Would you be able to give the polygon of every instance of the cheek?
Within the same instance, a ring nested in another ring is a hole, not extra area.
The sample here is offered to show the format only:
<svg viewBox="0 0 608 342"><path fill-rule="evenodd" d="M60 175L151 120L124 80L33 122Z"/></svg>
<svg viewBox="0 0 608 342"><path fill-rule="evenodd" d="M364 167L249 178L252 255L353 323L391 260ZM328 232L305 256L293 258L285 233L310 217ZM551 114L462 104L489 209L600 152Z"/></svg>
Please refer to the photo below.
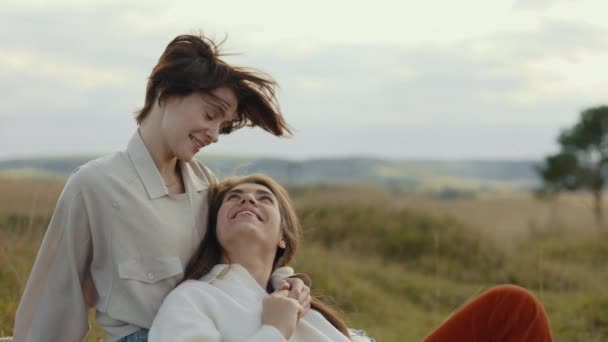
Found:
<svg viewBox="0 0 608 342"><path fill-rule="evenodd" d="M218 241L222 242L225 235L226 228L227 224L227 221L226 210L221 209L218 213L217 222L216 232L218 240Z"/></svg>
<svg viewBox="0 0 608 342"><path fill-rule="evenodd" d="M269 221L271 225L276 231L277 235L279 239L280 240L282 236L281 227L281 218L279 213L277 212L275 213L274 213L269 217Z"/></svg>
<svg viewBox="0 0 608 342"><path fill-rule="evenodd" d="M203 120L202 114L198 111L186 110L188 111L184 111L180 117L179 124L182 129L189 132L197 130Z"/></svg>
<svg viewBox="0 0 608 342"><path fill-rule="evenodd" d="M162 133L167 143L173 147L177 144L180 139L180 134L181 130L177 122L171 117L165 117L162 124Z"/></svg>

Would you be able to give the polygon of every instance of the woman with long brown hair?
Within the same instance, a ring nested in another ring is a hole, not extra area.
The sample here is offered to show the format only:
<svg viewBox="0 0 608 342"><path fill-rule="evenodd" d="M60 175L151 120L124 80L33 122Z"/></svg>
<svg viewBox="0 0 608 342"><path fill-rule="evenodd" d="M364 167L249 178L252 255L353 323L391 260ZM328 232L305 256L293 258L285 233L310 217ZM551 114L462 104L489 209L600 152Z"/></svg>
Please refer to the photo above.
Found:
<svg viewBox="0 0 608 342"><path fill-rule="evenodd" d="M301 306L294 300L287 298L281 289L274 291L268 286L269 276L273 270L290 262L298 246L299 224L287 192L273 180L263 175L230 178L216 185L211 193L207 234L187 266L184 280L164 301L153 324L150 337L151 341L243 342L280 341L306 342L311 341L369 341L374 339L363 336L351 336L344 322L332 309L313 297L310 311L301 317ZM553 340L548 318L542 305L528 290L512 285L500 285L486 291L464 305L425 338L424 342L488 342L495 341L518 342L549 342Z"/></svg>
<svg viewBox="0 0 608 342"><path fill-rule="evenodd" d="M287 297L283 288L273 291L269 285L270 274L277 268L287 265L295 254L299 241L299 221L286 191L275 181L263 175L230 178L218 184L210 194L210 208L207 233L186 268L184 280L164 301L150 331L150 341L246 341L250 342L257 341L350 341L349 331L340 317L329 307L313 296L310 311L304 314L298 302ZM367 337L356 337L369 342Z"/></svg>

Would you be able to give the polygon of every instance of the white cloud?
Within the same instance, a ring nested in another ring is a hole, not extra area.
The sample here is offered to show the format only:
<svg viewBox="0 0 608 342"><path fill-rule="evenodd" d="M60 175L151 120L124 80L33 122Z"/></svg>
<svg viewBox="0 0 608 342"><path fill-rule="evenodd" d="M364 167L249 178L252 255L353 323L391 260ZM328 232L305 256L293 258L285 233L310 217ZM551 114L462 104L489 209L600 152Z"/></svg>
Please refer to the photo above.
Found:
<svg viewBox="0 0 608 342"><path fill-rule="evenodd" d="M124 72L110 68L93 65L85 65L63 60L54 56L46 56L33 53L29 51L0 50L0 74L7 74L11 73L35 75L39 77L52 79L69 84L74 87L90 88L107 86L110 87L123 87L127 84L128 77Z"/></svg>
<svg viewBox="0 0 608 342"><path fill-rule="evenodd" d="M565 0L516 0L515 7L519 9L538 11L539 10L545 10L555 5L560 2Z"/></svg>
<svg viewBox="0 0 608 342"><path fill-rule="evenodd" d="M532 61L525 66L529 80L525 87L519 89L512 94L512 99L519 103L533 105L534 103L550 101L556 98L571 97L577 97L591 103L606 101L606 86L608 86L608 76L603 72L608 58L608 51L601 54L583 54L574 59L567 59L556 57L550 57L536 61Z"/></svg>
<svg viewBox="0 0 608 342"><path fill-rule="evenodd" d="M537 11L536 13L540 14L547 19L576 21L583 24L592 25L598 27L608 28L608 23L606 19L605 13L608 12L608 2L601 0L555 0L547 2L552 2L550 6L546 6L543 11Z"/></svg>
<svg viewBox="0 0 608 342"><path fill-rule="evenodd" d="M123 2L120 0L89 0L85 1L79 0L4 0L3 3L4 6L9 7L27 9L43 9L59 7L88 7L112 4Z"/></svg>
<svg viewBox="0 0 608 342"><path fill-rule="evenodd" d="M298 87L306 91L310 91L315 93L325 91L329 89L334 89L339 87L339 83L335 80L330 80L321 78L307 77L302 77L295 81Z"/></svg>
<svg viewBox="0 0 608 342"><path fill-rule="evenodd" d="M533 132L541 127L545 138L558 128L573 123L580 109L604 100L608 80L601 71L608 54L608 37L604 16L606 4L596 1L553 0L523 9L515 0L421 1L390 1L358 2L313 0L297 5L282 1L205 2L191 0L172 3L156 0L140 2L105 0L11 1L0 10L0 20L8 29L0 31L0 87L7 90L0 95L0 118L8 121L13 137L32 137L31 119L70 123L76 129L89 135L93 127L116 127L120 137L106 131L96 143L95 151L122 145L133 125L129 114L141 103L148 73L168 41L178 34L201 30L219 39L229 34L225 49L245 54L226 59L237 64L261 68L276 78L281 86L280 100L290 123L301 131L288 144L272 139L263 147L278 154L293 151L294 156L320 153L335 140L339 141L332 153L348 153L384 151L389 155L467 156L500 155L536 155L554 145L553 138L542 141ZM58 149L72 149L75 137L60 131L64 125L48 126ZM518 127L524 127L517 149L501 150ZM223 152L238 151L246 147L239 142L218 145ZM37 149L24 140L18 153ZM491 134L476 134L478 127L490 127ZM416 143L432 137L439 139L431 144ZM340 131L339 139L332 133Z"/></svg>
<svg viewBox="0 0 608 342"><path fill-rule="evenodd" d="M208 32L222 36L227 33L241 44L245 43L254 46L283 44L287 47L293 44L377 44L414 45L428 43L442 43L474 37L498 31L515 31L534 27L536 23L534 16L526 12L514 11L512 0L470 0L454 2L439 0L419 1L415 0L405 1L388 0L367 2L310 0L303 4L274 0L267 1L215 2L211 5L200 1L158 2L148 2L141 6L128 7L121 17L123 24L138 32L188 31L203 28Z"/></svg>

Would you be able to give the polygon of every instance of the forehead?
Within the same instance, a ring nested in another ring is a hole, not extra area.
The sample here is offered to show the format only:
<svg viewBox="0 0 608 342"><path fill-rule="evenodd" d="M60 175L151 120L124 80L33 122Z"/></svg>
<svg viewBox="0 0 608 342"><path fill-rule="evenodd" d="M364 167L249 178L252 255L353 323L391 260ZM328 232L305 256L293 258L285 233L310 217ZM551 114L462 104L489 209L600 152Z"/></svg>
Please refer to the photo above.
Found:
<svg viewBox="0 0 608 342"><path fill-rule="evenodd" d="M224 114L231 118L234 117L238 106L238 100L236 96L233 91L229 88L225 87L221 87L211 91L210 94L213 96L209 96L209 94L203 94L203 98L211 105Z"/></svg>
<svg viewBox="0 0 608 342"><path fill-rule="evenodd" d="M252 183L244 183L233 187L233 188L228 191L229 192L245 192L249 193L256 192L261 192L273 194L271 190L265 186L260 184Z"/></svg>

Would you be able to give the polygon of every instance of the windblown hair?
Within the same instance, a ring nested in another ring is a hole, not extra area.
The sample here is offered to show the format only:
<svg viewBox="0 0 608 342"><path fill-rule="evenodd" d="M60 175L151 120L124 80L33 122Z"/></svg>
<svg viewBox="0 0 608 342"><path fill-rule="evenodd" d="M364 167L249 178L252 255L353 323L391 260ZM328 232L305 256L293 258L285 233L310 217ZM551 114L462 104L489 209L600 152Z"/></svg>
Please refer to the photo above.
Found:
<svg viewBox="0 0 608 342"><path fill-rule="evenodd" d="M208 226L206 234L197 250L190 260L185 270L182 282L191 279L197 280L209 273L214 266L221 263L223 250L217 238L217 218L226 194L235 187L242 184L258 184L264 186L274 194L277 199L281 218L281 231L286 245L284 249L278 248L274 260L272 270L285 266L290 262L295 254L298 245L300 232L300 224L288 193L282 186L272 179L262 174L254 174L249 176L239 177L231 177L214 185L209 193L210 208L208 218ZM346 324L332 308L313 295L310 308L319 312L333 325L345 335L349 336ZM266 288L267 292L272 292L270 281Z"/></svg>
<svg viewBox="0 0 608 342"><path fill-rule="evenodd" d="M233 91L238 101L235 119L229 124L221 128L220 133L226 134L245 126L258 126L276 136L283 136L292 134L280 110L275 94L276 83L270 76L254 69L233 66L220 59L222 55L219 50L220 45L201 35L180 35L173 39L166 48L149 76L143 109L136 112L136 121L140 125L151 111L156 100L160 105L171 96L183 97L195 92L212 96L211 91L221 87L227 87Z"/></svg>

